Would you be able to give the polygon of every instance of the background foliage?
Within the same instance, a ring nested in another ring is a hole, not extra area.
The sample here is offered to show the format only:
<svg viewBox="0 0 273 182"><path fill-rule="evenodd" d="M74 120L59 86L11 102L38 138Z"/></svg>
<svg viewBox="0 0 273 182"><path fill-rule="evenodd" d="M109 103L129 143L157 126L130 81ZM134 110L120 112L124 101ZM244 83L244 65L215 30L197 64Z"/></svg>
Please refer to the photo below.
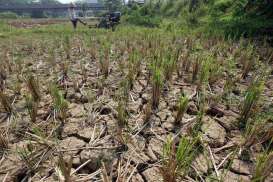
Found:
<svg viewBox="0 0 273 182"><path fill-rule="evenodd" d="M150 0L144 5L140 5L136 3L131 3L123 12L129 16L125 19L132 24L154 27L154 24L159 27L161 20L169 20L182 28L188 27L193 28L200 28L204 31L210 33L218 33L234 37L263 35L272 36L273 32L273 1L269 0L255 0L257 1L249 0Z"/></svg>

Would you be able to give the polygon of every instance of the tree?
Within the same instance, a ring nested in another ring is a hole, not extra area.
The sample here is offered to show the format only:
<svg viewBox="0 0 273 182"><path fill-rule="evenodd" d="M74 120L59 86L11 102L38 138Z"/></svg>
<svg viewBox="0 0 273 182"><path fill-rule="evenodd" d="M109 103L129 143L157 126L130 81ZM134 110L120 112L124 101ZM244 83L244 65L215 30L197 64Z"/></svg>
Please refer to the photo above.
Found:
<svg viewBox="0 0 273 182"><path fill-rule="evenodd" d="M50 16L54 16L54 12L46 12L38 10L33 10L31 14L31 17L34 18L44 18L48 16L48 15ZM34 3L36 4L49 5L53 5L60 4L60 2L56 0L40 0L37 2Z"/></svg>
<svg viewBox="0 0 273 182"><path fill-rule="evenodd" d="M81 8L83 12L84 17L86 17L86 13L88 9L88 5L87 2L83 2L85 3L82 3Z"/></svg>
<svg viewBox="0 0 273 182"><path fill-rule="evenodd" d="M85 18L86 14L86 13L88 9L88 4L86 0L80 0L76 1L76 3L80 8L81 6L82 13Z"/></svg>
<svg viewBox="0 0 273 182"><path fill-rule="evenodd" d="M122 5L122 0L100 0L101 3L102 1L102 5L103 3L105 7L110 11L116 11L121 9Z"/></svg>

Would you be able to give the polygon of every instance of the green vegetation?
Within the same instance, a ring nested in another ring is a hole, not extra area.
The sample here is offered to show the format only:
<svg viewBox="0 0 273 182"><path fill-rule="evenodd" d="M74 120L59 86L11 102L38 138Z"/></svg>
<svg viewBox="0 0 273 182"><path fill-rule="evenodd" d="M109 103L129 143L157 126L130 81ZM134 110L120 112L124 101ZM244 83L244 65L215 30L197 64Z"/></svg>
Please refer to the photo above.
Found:
<svg viewBox="0 0 273 182"><path fill-rule="evenodd" d="M60 116L61 121L65 121L65 120L67 116L67 112L68 102L65 100L63 95L56 85L52 85L50 89L50 91L53 101L54 113L55 111L58 115L59 118Z"/></svg>
<svg viewBox="0 0 273 182"><path fill-rule="evenodd" d="M273 165L273 152L265 152L258 156L258 157L256 166L254 175L253 176L252 181L254 182L265 181L265 180L270 173L272 169Z"/></svg>
<svg viewBox="0 0 273 182"><path fill-rule="evenodd" d="M242 107L240 119L239 118L240 125L243 129L245 127L248 120L257 110L258 112L258 102L264 87L264 85L263 81L258 78L257 80L255 79L251 84L246 92L246 93L243 105Z"/></svg>
<svg viewBox="0 0 273 182"><path fill-rule="evenodd" d="M182 136L180 140L177 149L174 142L172 139L168 138L167 142L164 144L163 149L163 165L161 169L160 170L163 177L163 181L166 182L175 182L178 175L180 175L185 176L187 173L189 169L192 162L198 153L199 149L197 145L198 139L198 138L194 139L190 139Z"/></svg>
<svg viewBox="0 0 273 182"><path fill-rule="evenodd" d="M244 0L178 0L167 0L165 1L156 0L147 2L143 7L133 3L128 7L131 10L125 9L126 19L129 23L150 27L158 27L162 21L167 19L169 21L185 30L191 29L193 28L201 32L215 35L224 35L227 37L234 37L239 38L242 36L249 36L267 35L272 36L272 30L271 28L273 24L272 17L273 17L271 9L273 8L273 3L269 1L257 0L258 1Z"/></svg>
<svg viewBox="0 0 273 182"><path fill-rule="evenodd" d="M125 15L124 20L129 23L135 25L143 26L148 27L159 27L162 20L161 19L158 15L156 15L154 11L147 5L146 5L142 7L137 6L139 5L133 4L129 11L129 9L124 10L126 14Z"/></svg>
<svg viewBox="0 0 273 182"><path fill-rule="evenodd" d="M36 120L38 107L38 103L35 101L34 100L32 96L26 96L26 106L32 122L35 122Z"/></svg>
<svg viewBox="0 0 273 182"><path fill-rule="evenodd" d="M175 120L176 124L180 124L181 120L182 120L183 116L186 111L188 107L188 103L189 101L187 97L188 96L184 96L182 95L179 100L178 105L178 110Z"/></svg>
<svg viewBox="0 0 273 182"><path fill-rule="evenodd" d="M4 19L0 23L0 181L131 181L245 181L263 181L270 180L272 176L272 157L273 119L272 90L273 76L272 64L273 50L268 41L271 37L262 36L257 38L255 34L263 31L264 27L248 25L243 32L241 25L229 30L236 23L273 16L267 9L272 3L265 2L266 6L253 1L214 0L183 0L167 0L165 1L149 1L143 5L132 4L121 9L124 13L123 19L115 31L79 25L75 31L69 21L50 20ZM268 26L271 20L266 20L263 25ZM111 8L119 9L119 5Z"/></svg>
<svg viewBox="0 0 273 182"><path fill-rule="evenodd" d="M160 68L155 67L153 71L152 82L152 105L155 110L158 106L160 101L161 90L163 85L162 74L162 70L161 72Z"/></svg>

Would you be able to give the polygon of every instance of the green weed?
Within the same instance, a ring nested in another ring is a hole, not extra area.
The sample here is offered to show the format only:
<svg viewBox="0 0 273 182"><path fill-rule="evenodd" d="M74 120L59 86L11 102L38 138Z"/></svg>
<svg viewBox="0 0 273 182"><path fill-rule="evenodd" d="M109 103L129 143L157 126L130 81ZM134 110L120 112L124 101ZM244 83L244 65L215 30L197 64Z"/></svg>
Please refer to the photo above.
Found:
<svg viewBox="0 0 273 182"><path fill-rule="evenodd" d="M41 94L39 84L39 80L32 75L30 75L29 77L28 75L27 81L27 85L30 92L34 101L38 103L41 99Z"/></svg>
<svg viewBox="0 0 273 182"><path fill-rule="evenodd" d="M210 74L211 60L209 57L207 58L206 59L202 61L201 66L199 77L197 88L197 90L201 91L201 90L205 89L208 83L209 78Z"/></svg>
<svg viewBox="0 0 273 182"><path fill-rule="evenodd" d="M28 95L27 95L25 99L26 99L26 106L32 122L35 122L37 117L38 107L38 103L34 100L32 96Z"/></svg>
<svg viewBox="0 0 273 182"><path fill-rule="evenodd" d="M51 85L50 91L53 101L53 105L54 109L58 114L59 112L59 116L63 122L65 120L67 116L68 102L65 100L63 95L56 85Z"/></svg>
<svg viewBox="0 0 273 182"><path fill-rule="evenodd" d="M171 55L172 53L169 49L166 55L166 56L163 57L163 65L164 75L165 81L169 81L171 82L175 66L175 60L173 56Z"/></svg>
<svg viewBox="0 0 273 182"><path fill-rule="evenodd" d="M189 100L187 96L184 96L182 95L179 100L177 107L178 107L178 111L175 119L175 122L177 125L180 124L181 121L183 117L185 112L187 111Z"/></svg>
<svg viewBox="0 0 273 182"><path fill-rule="evenodd" d="M273 165L273 152L264 152L258 156L254 173L252 179L253 182L256 182L265 181L265 179L269 176L272 171Z"/></svg>
<svg viewBox="0 0 273 182"><path fill-rule="evenodd" d="M199 58L197 57L196 57L193 65L192 76L192 83L194 83L197 79L198 74L200 69L200 65L201 63Z"/></svg>
<svg viewBox="0 0 273 182"><path fill-rule="evenodd" d="M160 99L161 91L161 89L163 85L162 72L160 68L156 68L153 70L152 81L152 106L155 110L158 107Z"/></svg>
<svg viewBox="0 0 273 182"><path fill-rule="evenodd" d="M166 143L164 144L163 149L163 164L161 168L161 173L163 177L163 181L166 182L175 182L178 175L184 176L188 174L187 173L193 160L197 154L198 152L198 148L196 145L199 140L197 136L195 139L190 139L184 136L180 139L180 141L178 146L177 149L174 142L172 139L168 138Z"/></svg>
<svg viewBox="0 0 273 182"><path fill-rule="evenodd" d="M109 73L110 61L110 57L111 47L109 43L104 42L102 49L100 52L99 65L101 73L104 75L104 78L107 78Z"/></svg>
<svg viewBox="0 0 273 182"><path fill-rule="evenodd" d="M245 97L243 102L239 120L239 124L240 128L245 128L246 125L248 120L254 112L255 108L256 106L257 108L257 104L262 93L264 88L264 82L263 80L259 80L259 78L255 79L254 79L250 86L248 88L246 92Z"/></svg>

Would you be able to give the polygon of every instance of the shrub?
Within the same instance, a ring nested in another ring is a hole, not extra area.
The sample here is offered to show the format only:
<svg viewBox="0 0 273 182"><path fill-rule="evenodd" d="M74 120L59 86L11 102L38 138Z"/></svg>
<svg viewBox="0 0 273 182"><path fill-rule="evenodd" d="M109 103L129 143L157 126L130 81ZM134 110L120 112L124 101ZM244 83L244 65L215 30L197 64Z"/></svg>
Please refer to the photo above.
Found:
<svg viewBox="0 0 273 182"><path fill-rule="evenodd" d="M214 11L218 11L223 12L223 13L227 11L229 7L231 7L233 3L232 0L219 0L221 1L216 1L213 8Z"/></svg>
<svg viewBox="0 0 273 182"><path fill-rule="evenodd" d="M143 26L152 28L155 27L159 27L161 20L160 16L156 15L156 14L155 10L151 7L147 5L146 5L142 7L137 6L133 6L128 12L127 10L127 16L125 16L125 21L132 25Z"/></svg>
<svg viewBox="0 0 273 182"><path fill-rule="evenodd" d="M144 16L140 14L140 13L136 11L137 12L134 12L126 17L125 21L133 25L143 26L152 28L156 27L160 27L159 26L161 22L161 19L158 17L153 16L145 15Z"/></svg>
<svg viewBox="0 0 273 182"><path fill-rule="evenodd" d="M197 14L193 12L194 13L190 13L186 16L186 20L187 24L193 26L193 25L197 25L198 23L198 18Z"/></svg>

